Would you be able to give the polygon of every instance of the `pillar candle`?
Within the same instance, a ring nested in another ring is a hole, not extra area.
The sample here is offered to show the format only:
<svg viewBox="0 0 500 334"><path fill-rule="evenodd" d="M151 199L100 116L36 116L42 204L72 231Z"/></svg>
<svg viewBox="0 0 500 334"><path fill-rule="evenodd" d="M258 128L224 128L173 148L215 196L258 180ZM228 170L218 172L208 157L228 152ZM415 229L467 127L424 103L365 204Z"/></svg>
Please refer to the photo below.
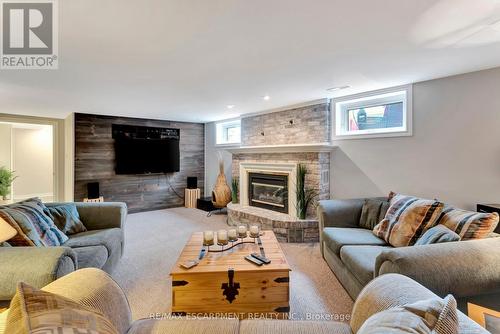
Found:
<svg viewBox="0 0 500 334"><path fill-rule="evenodd" d="M238 226L238 233L240 238L244 238L247 237L247 227L245 225L242 225Z"/></svg>
<svg viewBox="0 0 500 334"><path fill-rule="evenodd" d="M214 244L214 235L213 231L204 231L203 236L204 239L203 240L204 245L209 246Z"/></svg>
<svg viewBox="0 0 500 334"><path fill-rule="evenodd" d="M250 226L250 235L252 238L256 238L259 237L259 227L257 225L254 225Z"/></svg>
<svg viewBox="0 0 500 334"><path fill-rule="evenodd" d="M238 238L236 229L229 229L228 232L228 239L231 241L236 241L237 239Z"/></svg>
<svg viewBox="0 0 500 334"><path fill-rule="evenodd" d="M228 234L226 230L219 230L217 233L217 238L218 244L225 245L228 243Z"/></svg>

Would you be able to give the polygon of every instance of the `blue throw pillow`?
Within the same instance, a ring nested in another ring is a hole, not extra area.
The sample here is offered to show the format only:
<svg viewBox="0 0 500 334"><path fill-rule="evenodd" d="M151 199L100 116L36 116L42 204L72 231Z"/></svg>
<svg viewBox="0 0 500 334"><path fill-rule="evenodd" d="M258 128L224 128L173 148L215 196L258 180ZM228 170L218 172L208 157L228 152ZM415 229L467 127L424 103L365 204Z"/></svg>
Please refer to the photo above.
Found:
<svg viewBox="0 0 500 334"><path fill-rule="evenodd" d="M432 228L431 228L424 233L417 241L414 245L424 245L438 243L451 242L460 240L460 236L456 233L443 225L438 225Z"/></svg>
<svg viewBox="0 0 500 334"><path fill-rule="evenodd" d="M76 205L72 203L62 203L64 204L50 205L45 207L44 212L53 220L55 224L64 234L69 235L87 231L86 227L84 225L80 219L79 214L77 210Z"/></svg>

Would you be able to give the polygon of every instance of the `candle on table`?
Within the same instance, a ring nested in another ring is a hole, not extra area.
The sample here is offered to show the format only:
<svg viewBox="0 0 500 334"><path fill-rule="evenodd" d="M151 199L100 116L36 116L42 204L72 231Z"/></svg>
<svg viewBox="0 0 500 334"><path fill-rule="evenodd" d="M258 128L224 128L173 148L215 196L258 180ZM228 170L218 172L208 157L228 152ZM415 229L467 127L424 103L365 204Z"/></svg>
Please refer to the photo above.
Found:
<svg viewBox="0 0 500 334"><path fill-rule="evenodd" d="M247 227L245 225L242 225L238 226L238 233L240 238L244 238L247 237Z"/></svg>
<svg viewBox="0 0 500 334"><path fill-rule="evenodd" d="M250 226L250 235L252 238L256 238L259 237L259 227L257 225L254 225Z"/></svg>
<svg viewBox="0 0 500 334"><path fill-rule="evenodd" d="M228 234L226 230L220 230L217 232L217 236L218 244L223 245L227 245L228 243Z"/></svg>
<svg viewBox="0 0 500 334"><path fill-rule="evenodd" d="M214 244L214 235L213 231L204 231L203 234L203 242L205 246L209 246Z"/></svg>
<svg viewBox="0 0 500 334"><path fill-rule="evenodd" d="M237 239L238 238L236 229L229 229L228 232L228 239L232 242L236 241Z"/></svg>

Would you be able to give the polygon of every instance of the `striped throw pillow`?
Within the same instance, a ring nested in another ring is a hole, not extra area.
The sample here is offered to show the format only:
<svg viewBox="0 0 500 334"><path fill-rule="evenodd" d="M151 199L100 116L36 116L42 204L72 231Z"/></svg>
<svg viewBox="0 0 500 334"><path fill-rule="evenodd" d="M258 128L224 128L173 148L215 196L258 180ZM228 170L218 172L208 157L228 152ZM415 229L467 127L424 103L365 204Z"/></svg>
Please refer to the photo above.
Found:
<svg viewBox="0 0 500 334"><path fill-rule="evenodd" d="M462 237L461 240L478 239L486 238L491 233L494 231L499 222L499 214L495 212L493 213L481 213L463 210L451 207L445 207L438 219L437 224L442 224Z"/></svg>
<svg viewBox="0 0 500 334"><path fill-rule="evenodd" d="M402 247L414 245L426 230L434 226L442 211L444 204L438 201L434 200L421 199L416 197L399 194L391 194L389 208L384 219L374 227L373 233L395 247Z"/></svg>

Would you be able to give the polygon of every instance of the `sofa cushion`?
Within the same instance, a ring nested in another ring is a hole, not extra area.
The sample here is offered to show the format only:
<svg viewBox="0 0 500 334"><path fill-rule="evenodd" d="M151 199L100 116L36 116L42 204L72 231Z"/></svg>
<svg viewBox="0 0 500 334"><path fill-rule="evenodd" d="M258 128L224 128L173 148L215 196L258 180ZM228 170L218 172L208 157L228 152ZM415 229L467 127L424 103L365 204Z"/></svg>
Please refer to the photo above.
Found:
<svg viewBox="0 0 500 334"><path fill-rule="evenodd" d="M373 279L376 260L377 256L384 250L393 248L389 246L352 246L346 245L340 249L340 258L344 264L359 281L361 284L365 285Z"/></svg>
<svg viewBox="0 0 500 334"><path fill-rule="evenodd" d="M106 262L108 258L108 252L105 246L99 245L100 246L77 247L73 249L77 255L78 269L87 268L102 268Z"/></svg>
<svg viewBox="0 0 500 334"><path fill-rule="evenodd" d="M10 306L6 324L6 333L14 334L35 333L86 333L119 334L112 323L97 310L87 306L81 305L71 300L61 296L44 291L38 290L22 282L18 284L16 295L12 300Z"/></svg>
<svg viewBox="0 0 500 334"><path fill-rule="evenodd" d="M482 213L463 210L451 207L446 207L442 212L436 223L444 225L456 233L459 234L462 240L477 239L481 239L486 237L494 231L499 221L499 214L495 212L491 213Z"/></svg>
<svg viewBox="0 0 500 334"><path fill-rule="evenodd" d="M399 247L412 246L426 230L434 226L442 211L444 204L435 200L428 200L400 194L394 194L390 200L390 206L384 219L373 229L373 233L395 247Z"/></svg>
<svg viewBox="0 0 500 334"><path fill-rule="evenodd" d="M135 321L126 334L189 334L193 333L218 334L234 334L238 333L239 323L238 319L205 319L200 317L195 319L181 319L171 318L162 320L158 319L143 319Z"/></svg>
<svg viewBox="0 0 500 334"><path fill-rule="evenodd" d="M108 257L110 257L112 253L121 248L122 238L122 233L121 229L117 228L110 228L112 229L93 230L80 233L69 236L69 240L63 245L73 248L93 246L98 246L102 245L107 248L108 253Z"/></svg>
<svg viewBox="0 0 500 334"><path fill-rule="evenodd" d="M372 198L374 199L366 199L364 204L362 208L359 224L360 227L372 230L385 216L388 206L388 202L378 199Z"/></svg>
<svg viewBox="0 0 500 334"><path fill-rule="evenodd" d="M370 230L359 228L340 228L331 227L323 229L322 236L325 244L339 257L341 248L346 245L376 245L380 246L387 245L385 241L375 236Z"/></svg>
<svg viewBox="0 0 500 334"><path fill-rule="evenodd" d="M284 334L303 334L307 333L322 334L352 334L350 327L347 323L332 321L309 321L299 320L295 321L275 320L260 320L242 320L240 326L239 334L259 334L263 333Z"/></svg>
<svg viewBox="0 0 500 334"><path fill-rule="evenodd" d="M438 225L428 230L419 238L415 244L415 246L422 245L438 243L458 241L460 240L460 236L443 225Z"/></svg>

